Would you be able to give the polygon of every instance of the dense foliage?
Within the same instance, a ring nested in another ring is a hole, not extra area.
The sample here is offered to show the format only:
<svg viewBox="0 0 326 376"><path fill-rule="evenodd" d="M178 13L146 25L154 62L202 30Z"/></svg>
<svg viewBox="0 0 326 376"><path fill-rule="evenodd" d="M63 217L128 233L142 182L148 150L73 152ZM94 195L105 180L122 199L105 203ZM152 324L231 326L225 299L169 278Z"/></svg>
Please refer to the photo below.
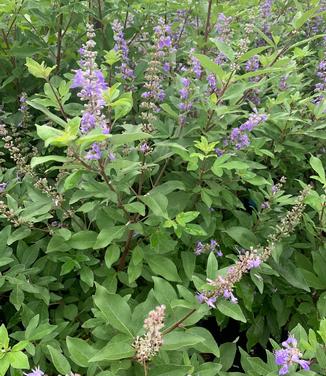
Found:
<svg viewBox="0 0 326 376"><path fill-rule="evenodd" d="M284 374L325 375L326 371L326 194L325 159L326 145L326 52L325 1L319 0L218 0L1 0L0 5L0 146L1 150L0 197L0 375L25 375L178 376L260 376Z"/></svg>

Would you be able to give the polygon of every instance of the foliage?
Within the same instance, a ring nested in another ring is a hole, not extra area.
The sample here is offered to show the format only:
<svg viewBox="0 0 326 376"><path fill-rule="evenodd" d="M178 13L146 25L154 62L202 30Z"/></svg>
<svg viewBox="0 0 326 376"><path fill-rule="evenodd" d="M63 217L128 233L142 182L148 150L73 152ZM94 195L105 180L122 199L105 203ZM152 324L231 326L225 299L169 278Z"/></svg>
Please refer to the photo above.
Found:
<svg viewBox="0 0 326 376"><path fill-rule="evenodd" d="M5 0L0 3L0 102L1 169L0 174L0 376L57 374L178 376L190 375L251 376L282 374L281 364L292 374L323 375L326 369L326 248L325 103L326 77L324 12L325 1L310 0L306 2L273 0L259 1L144 0L132 1ZM274 363L289 333L298 341L292 349L298 358ZM308 359L310 370L299 370L305 366Z"/></svg>

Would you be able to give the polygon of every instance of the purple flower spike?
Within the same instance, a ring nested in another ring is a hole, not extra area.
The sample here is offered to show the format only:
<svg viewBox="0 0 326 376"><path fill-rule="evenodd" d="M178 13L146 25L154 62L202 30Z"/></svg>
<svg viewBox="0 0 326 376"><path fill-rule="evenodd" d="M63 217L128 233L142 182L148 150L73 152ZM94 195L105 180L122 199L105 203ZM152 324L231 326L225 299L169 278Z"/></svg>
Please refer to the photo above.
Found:
<svg viewBox="0 0 326 376"><path fill-rule="evenodd" d="M99 144L95 143L94 142L91 148L86 155L85 158L89 160L97 160L101 159L102 154L100 148Z"/></svg>
<svg viewBox="0 0 326 376"><path fill-rule="evenodd" d="M80 88L78 95L83 102L85 102L81 123L81 132L86 133L95 127L104 128L106 127L106 123L105 116L101 113L105 103L103 96L103 91L107 89L103 74L98 68L96 61L95 62L97 54L94 50L95 44L94 40L95 35L93 25L87 25L87 34L88 40L79 51L82 58L80 62L81 69L76 70L74 78L72 83L71 88Z"/></svg>

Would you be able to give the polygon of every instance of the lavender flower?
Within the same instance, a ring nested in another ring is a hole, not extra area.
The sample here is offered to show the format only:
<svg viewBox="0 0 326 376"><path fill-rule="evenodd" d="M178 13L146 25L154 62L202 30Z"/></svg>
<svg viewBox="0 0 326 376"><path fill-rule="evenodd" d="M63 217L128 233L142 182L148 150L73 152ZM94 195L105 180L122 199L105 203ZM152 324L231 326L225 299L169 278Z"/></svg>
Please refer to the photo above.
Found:
<svg viewBox="0 0 326 376"><path fill-rule="evenodd" d="M26 104L27 98L27 94L23 92L20 97L19 99L20 103L20 106L19 111L23 113L27 111L28 108Z"/></svg>
<svg viewBox="0 0 326 376"><path fill-rule="evenodd" d="M43 376L44 374L44 372L39 368L41 367L37 367L33 369L30 371L32 372L24 373L25 376Z"/></svg>
<svg viewBox="0 0 326 376"><path fill-rule="evenodd" d="M218 40L219 40L225 43L229 42L231 39L231 30L230 26L233 19L231 16L227 17L224 13L220 13L218 16L216 26L215 24L215 29L218 36Z"/></svg>
<svg viewBox="0 0 326 376"><path fill-rule="evenodd" d="M220 257L223 256L219 243L216 240L212 239L209 243L205 243L205 244L199 241L196 244L194 251L195 255L197 256L203 253L210 252L214 252L216 255Z"/></svg>
<svg viewBox="0 0 326 376"><path fill-rule="evenodd" d="M139 151L144 154L145 154L149 153L151 149L149 145L148 146L147 142L142 142L139 146Z"/></svg>
<svg viewBox="0 0 326 376"><path fill-rule="evenodd" d="M217 85L216 78L214 74L209 74L207 77L207 79L209 90L211 93L216 91L217 89Z"/></svg>
<svg viewBox="0 0 326 376"><path fill-rule="evenodd" d="M193 48L190 51L190 67L189 71L193 73L197 79L201 79L200 78L202 74L202 68L200 63L198 59L193 55L195 51Z"/></svg>
<svg viewBox="0 0 326 376"><path fill-rule="evenodd" d="M293 336L289 336L287 340L282 343L283 348L275 351L274 356L275 354L275 363L280 366L282 366L279 371L279 375L284 375L288 373L290 365L299 364L303 370L309 370L310 362L299 358L303 357L300 351L297 346L297 340Z"/></svg>
<svg viewBox="0 0 326 376"><path fill-rule="evenodd" d="M288 85L287 82L288 76L282 76L279 82L279 89L282 91L284 91L288 89Z"/></svg>
<svg viewBox="0 0 326 376"><path fill-rule="evenodd" d="M245 132L250 132L255 128L261 123L266 121L268 116L264 114L260 114L254 113L250 115L248 120L244 123L240 125L240 127L233 128L230 135L230 139L231 143L235 146L235 148L239 150L245 148L250 145L250 141L247 133Z"/></svg>
<svg viewBox="0 0 326 376"><path fill-rule="evenodd" d="M123 25L117 20L114 20L112 24L112 28L114 32L114 34L113 38L115 42L114 50L116 51L120 51L121 53L121 57L122 63L120 67L120 71L124 79L131 79L135 77L133 69L130 66L129 52L129 48L126 41L124 37L123 29Z"/></svg>
<svg viewBox="0 0 326 376"><path fill-rule="evenodd" d="M100 160L102 155L100 147L98 143L93 143L91 148L86 155L85 158L89 160Z"/></svg>
<svg viewBox="0 0 326 376"><path fill-rule="evenodd" d="M181 102L179 104L179 108L182 112L186 112L191 110L193 105L192 101L189 99L190 95L190 80L186 78L181 78L181 81L182 87L179 91L179 94L181 98ZM181 114L179 117L179 123L182 127L185 123L186 119L186 114Z"/></svg>
<svg viewBox="0 0 326 376"><path fill-rule="evenodd" d="M261 204L261 209L266 209L270 208L270 205L268 201L266 201Z"/></svg>
<svg viewBox="0 0 326 376"><path fill-rule="evenodd" d="M92 129L96 127L101 127L104 133L108 133L109 129L107 126L105 116L101 113L105 103L102 96L103 91L107 89L107 86L104 79L103 73L99 70L95 60L97 55L97 52L93 50L95 46L95 42L93 39L95 36L93 25L87 25L87 34L88 40L79 51L82 58L80 62L81 69L76 70L71 88L81 88L80 92L77 94L85 103L81 121L81 133L87 133Z"/></svg>
<svg viewBox="0 0 326 376"><path fill-rule="evenodd" d="M233 19L231 16L227 17L224 13L220 13L218 16L216 26L215 24L215 29L218 36L217 38L218 40L227 44L230 44L232 35L230 26ZM215 63L220 65L226 62L227 60L226 56L221 52L220 52L215 59Z"/></svg>
<svg viewBox="0 0 326 376"><path fill-rule="evenodd" d="M246 62L245 69L248 72L250 72L258 70L260 65L259 56L255 55Z"/></svg>
<svg viewBox="0 0 326 376"><path fill-rule="evenodd" d="M0 183L0 193L3 193L5 190L7 186L7 183Z"/></svg>
<svg viewBox="0 0 326 376"><path fill-rule="evenodd" d="M319 81L315 86L315 92L320 93L321 93L326 90L326 58L319 63L318 68L316 75L318 77ZM315 104L319 104L324 98L324 94L320 94L314 101Z"/></svg>
<svg viewBox="0 0 326 376"><path fill-rule="evenodd" d="M260 13L263 18L267 18L271 16L271 10L273 2L273 0L265 0L265 2L261 4L260 9Z"/></svg>

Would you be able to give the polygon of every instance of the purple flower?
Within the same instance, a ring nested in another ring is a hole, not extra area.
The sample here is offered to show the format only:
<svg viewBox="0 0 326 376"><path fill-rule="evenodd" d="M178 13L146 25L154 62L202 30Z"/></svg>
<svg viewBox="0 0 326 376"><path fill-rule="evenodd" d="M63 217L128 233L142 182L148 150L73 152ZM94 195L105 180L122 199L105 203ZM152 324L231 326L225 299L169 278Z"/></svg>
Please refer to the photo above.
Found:
<svg viewBox="0 0 326 376"><path fill-rule="evenodd" d="M270 205L268 201L266 201L262 203L261 206L262 209L266 209L270 208Z"/></svg>
<svg viewBox="0 0 326 376"><path fill-rule="evenodd" d="M267 18L271 16L271 10L273 2L273 0L265 0L265 1L260 7L260 11L261 15L263 18Z"/></svg>
<svg viewBox="0 0 326 376"><path fill-rule="evenodd" d="M171 68L171 64L167 62L164 62L162 67L163 71L168 72L169 72Z"/></svg>
<svg viewBox="0 0 326 376"><path fill-rule="evenodd" d="M123 25L117 20L114 20L112 24L112 29L114 33L113 40L114 38L115 43L114 50L116 51L120 51L121 53L121 60L122 62L120 68L120 74L121 72L123 78L126 79L131 79L135 77L133 69L130 66L129 52L129 48L127 43L124 37L123 29Z"/></svg>
<svg viewBox="0 0 326 376"><path fill-rule="evenodd" d="M259 56L255 55L246 62L245 69L248 72L255 71L259 69L260 62L259 61Z"/></svg>
<svg viewBox="0 0 326 376"><path fill-rule="evenodd" d="M326 60L322 60L319 64L318 69L316 75L318 78L320 82L318 82L315 86L315 92L320 93L318 92L322 92L326 90ZM315 104L319 104L324 98L324 95L320 94L317 98L315 98L314 102Z"/></svg>
<svg viewBox="0 0 326 376"><path fill-rule="evenodd" d="M196 256L197 254L197 256L203 253L204 251L204 244L199 241L196 244L196 245L194 252Z"/></svg>
<svg viewBox="0 0 326 376"><path fill-rule="evenodd" d="M255 257L248 260L248 265L247 265L249 270L255 268L259 267L260 266L262 261L261 260L259 257Z"/></svg>
<svg viewBox="0 0 326 376"><path fill-rule="evenodd" d="M0 183L0 193L3 193L5 190L7 186L7 183Z"/></svg>
<svg viewBox="0 0 326 376"><path fill-rule="evenodd" d="M85 158L89 160L97 160L101 159L102 154L100 148L99 144L97 143L93 143L91 148L86 155Z"/></svg>
<svg viewBox="0 0 326 376"><path fill-rule="evenodd" d="M254 113L250 115L248 120L244 123L240 125L240 127L233 128L230 135L230 140L237 150L239 150L245 148L250 145L250 141L247 132L250 132L255 128L261 123L267 120L267 115L263 114L260 114Z"/></svg>
<svg viewBox="0 0 326 376"><path fill-rule="evenodd" d="M196 298L199 303L201 304L205 301L206 297L204 293L197 292L196 294Z"/></svg>
<svg viewBox="0 0 326 376"><path fill-rule="evenodd" d="M32 372L24 373L25 376L43 376L44 374L44 372L38 367L35 368L30 371Z"/></svg>
<svg viewBox="0 0 326 376"><path fill-rule="evenodd" d="M200 79L202 73L202 69L201 65L199 61L193 54L195 51L196 50L192 49L190 51L190 71L194 74L197 79Z"/></svg>
<svg viewBox="0 0 326 376"><path fill-rule="evenodd" d="M275 351L274 353L276 366L282 366L279 371L279 375L286 375L289 371L289 367L295 363L301 366L305 370L309 370L310 362L302 359L301 360L302 354L297 346L297 340L293 336L289 336L287 340L282 342L283 348Z"/></svg>
<svg viewBox="0 0 326 376"><path fill-rule="evenodd" d="M217 298L215 297L210 297L205 300L205 301L208 306L208 307L215 308L216 308L215 305Z"/></svg>
<svg viewBox="0 0 326 376"><path fill-rule="evenodd" d="M149 145L145 142L144 142L140 144L139 149L141 153L145 154L149 152L150 150L150 149Z"/></svg>
<svg viewBox="0 0 326 376"><path fill-rule="evenodd" d="M232 17L231 16L227 17L224 13L220 13L218 16L216 25L215 26L216 33L218 34L218 39L223 42L228 42L230 38L231 34L231 31L230 26L232 21Z"/></svg>
<svg viewBox="0 0 326 376"><path fill-rule="evenodd" d="M83 102L85 102L81 123L81 133L88 133L92 128L98 127L106 131L107 127L105 116L101 113L105 103L103 96L103 91L107 89L103 74L98 68L96 61L95 61L97 54L94 50L95 45L96 45L93 39L95 36L93 25L87 25L87 33L88 41L81 47L80 52L82 58L80 62L81 69L76 70L74 78L72 83L71 88L81 88L78 94L77 94Z"/></svg>
<svg viewBox="0 0 326 376"><path fill-rule="evenodd" d="M224 151L223 150L219 148L215 148L214 150L215 152L218 156L222 156L224 153Z"/></svg>
<svg viewBox="0 0 326 376"><path fill-rule="evenodd" d="M234 304L238 303L238 299L236 298L232 292L232 291L225 289L223 294L224 298L228 299Z"/></svg>
<svg viewBox="0 0 326 376"><path fill-rule="evenodd" d="M214 74L209 74L207 77L208 86L209 86L211 92L212 92L216 91L217 87L216 78Z"/></svg>
<svg viewBox="0 0 326 376"><path fill-rule="evenodd" d="M282 76L279 82L279 88L282 92L283 91L288 89L287 81L288 77L287 76L283 76L283 78Z"/></svg>

